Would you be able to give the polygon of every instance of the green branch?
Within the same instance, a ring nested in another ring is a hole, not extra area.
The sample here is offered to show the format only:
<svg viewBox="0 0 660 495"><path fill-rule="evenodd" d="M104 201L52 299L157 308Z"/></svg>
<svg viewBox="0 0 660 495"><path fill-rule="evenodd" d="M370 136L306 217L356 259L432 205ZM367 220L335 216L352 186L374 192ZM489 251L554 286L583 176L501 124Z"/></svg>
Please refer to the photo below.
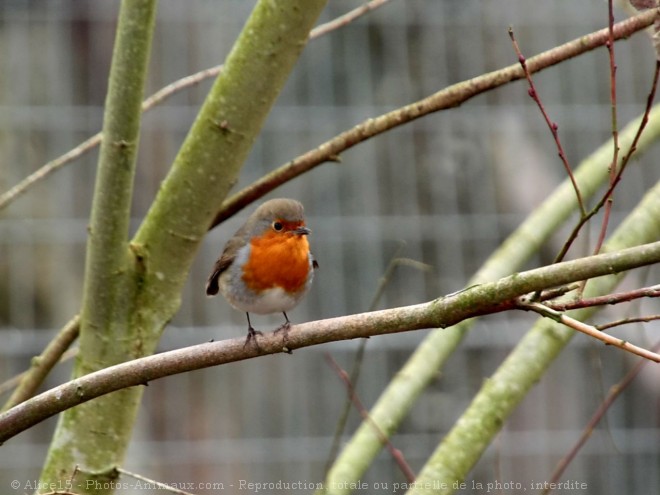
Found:
<svg viewBox="0 0 660 495"><path fill-rule="evenodd" d="M83 297L80 321L80 347L72 376L77 377L139 355L133 345L132 328L128 325L133 292L128 284L131 268L128 252L128 231L140 125L141 107L155 21L156 0L126 0L121 3L104 113L103 132L88 238ZM130 433L123 408L129 409L136 404L135 394L124 391L103 403L90 404L86 408L69 411L60 418L42 473L41 481L46 484L61 480L64 473L71 473L74 466L79 465L82 472L97 473L122 460ZM98 492L82 486L81 493Z"/></svg>
<svg viewBox="0 0 660 495"><path fill-rule="evenodd" d="M413 495L454 493L454 483L463 481L508 418L533 385L537 383L555 359L575 334L574 330L546 318L541 318L520 342L494 374L485 384L433 454L419 474L414 487L406 493ZM635 210L631 213L605 246L605 251L615 251L635 243L652 241L660 238L660 182L650 190ZM610 292L622 278L621 274L590 280L584 297L592 297ZM575 319L584 321L600 308L585 308L568 313ZM435 486L443 486L443 489L425 489L427 482L435 482Z"/></svg>
<svg viewBox="0 0 660 495"><path fill-rule="evenodd" d="M291 0L276 2L265 0L258 2L228 57L222 73L215 82L134 240L128 243L127 234L142 93L152 31L155 0L124 0L121 8L103 131L103 139L90 233L85 290L81 320L80 351L74 371L74 378L120 362L152 354L164 327L178 309L181 291L193 259L216 211L233 183L266 117L306 43L307 35L327 0ZM45 484L69 477L76 465L76 475L71 485L83 494L89 491L87 481L111 482L128 446L142 391L134 388L119 391L69 410L60 419L42 478ZM90 490L97 494L112 490Z"/></svg>
<svg viewBox="0 0 660 495"><path fill-rule="evenodd" d="M222 72L213 86L147 216L131 244L144 265L143 297L150 309L141 315L150 328L161 330L178 309L180 293L197 250L225 196L236 181L241 167L267 116L305 45L312 26L327 0L294 0L275 2L262 0L258 3L226 61Z"/></svg>
<svg viewBox="0 0 660 495"><path fill-rule="evenodd" d="M390 383L370 411L370 417L387 436L394 433L413 405L416 399L434 378L474 324L474 320L468 320L446 330L439 329L429 334ZM470 281L467 286L495 280L515 271L528 260L569 217L575 211L576 205L574 189L568 178L509 236L484 264ZM347 487L361 478L382 448L382 443L370 424L363 422L336 460L326 479L326 494L345 494L351 492ZM585 200L593 196L608 178L608 167L611 161L612 144L610 139L582 162L575 171L575 177ZM644 153L660 136L660 106L656 106L651 112L648 125L637 146L637 153ZM626 126L619 136L623 155L629 150L641 120L641 116Z"/></svg>

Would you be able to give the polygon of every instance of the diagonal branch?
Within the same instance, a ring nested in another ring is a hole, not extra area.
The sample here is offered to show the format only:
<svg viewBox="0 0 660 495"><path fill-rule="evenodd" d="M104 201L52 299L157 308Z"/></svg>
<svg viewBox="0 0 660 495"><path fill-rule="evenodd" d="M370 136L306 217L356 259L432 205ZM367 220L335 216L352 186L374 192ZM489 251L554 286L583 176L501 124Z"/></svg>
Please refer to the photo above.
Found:
<svg viewBox="0 0 660 495"><path fill-rule="evenodd" d="M480 94L525 77L523 69L517 63L506 67L453 85L423 99L383 115L369 119L359 124L274 170L232 196L224 202L212 225L214 227L264 195L292 179L328 161L337 161L341 153L366 140L399 126L435 112L455 107ZM605 45L609 37L609 28L604 28L527 59L526 61L529 73L537 72ZM615 40L623 39L647 27L660 17L660 10L652 10L618 23L612 28Z"/></svg>
<svg viewBox="0 0 660 495"><path fill-rule="evenodd" d="M7 206L34 185L41 181L63 166L79 158L99 145L102 138L102 133L98 132L79 145L57 158L47 163L0 196L0 210ZM142 102L142 111L146 112L178 92L196 85L207 79L218 76L222 70L222 64L198 72L182 78L160 89ZM392 0L371 0L337 18L316 27L309 33L309 40L313 40L329 33L334 30L347 25L363 15L384 5Z"/></svg>
<svg viewBox="0 0 660 495"><path fill-rule="evenodd" d="M619 396L626 389L649 362L648 360L643 359L638 361L635 365L623 378L620 382L612 386L607 396L594 413L584 429L580 437L572 448L559 462L552 474L548 483L548 487L542 492L542 495L548 495L552 490L550 487L557 483L567 467L585 444L602 418ZM660 343L656 343L652 348L655 352L660 352Z"/></svg>
<svg viewBox="0 0 660 495"><path fill-rule="evenodd" d="M359 413L363 420L368 422L373 428L375 433L386 447L392 457L399 467L409 483L412 483L416 477L412 469L403 456L402 452L393 445L388 436L383 433L375 422L371 419L367 410L357 394L347 372L341 368L330 354L326 354L326 359L331 367L344 383L347 389L349 400L358 409Z"/></svg>
<svg viewBox="0 0 660 495"><path fill-rule="evenodd" d="M53 368L59 361L70 346L78 336L79 332L79 316L76 315L59 331L55 338L51 341L40 355L32 360L32 364L29 370L22 376L19 384L10 397L3 406L2 409L4 411L33 396L36 391Z"/></svg>
<svg viewBox="0 0 660 495"><path fill-rule="evenodd" d="M558 129L558 125L551 120L542 102L527 66L527 61L523 54L515 37L514 32L511 26L508 31L510 37L521 67L523 70L529 86L528 94L536 103L555 141L559 157L569 178L574 189L581 215L586 215L586 211L581 193L573 172L559 137Z"/></svg>

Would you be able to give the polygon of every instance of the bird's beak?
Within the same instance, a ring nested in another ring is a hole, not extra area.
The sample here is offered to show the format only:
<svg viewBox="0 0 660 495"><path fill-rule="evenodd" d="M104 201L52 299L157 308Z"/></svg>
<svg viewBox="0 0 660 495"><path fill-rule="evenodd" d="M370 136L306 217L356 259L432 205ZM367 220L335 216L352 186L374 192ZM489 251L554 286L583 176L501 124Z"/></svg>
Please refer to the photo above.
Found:
<svg viewBox="0 0 660 495"><path fill-rule="evenodd" d="M307 235L311 234L311 230L309 228L302 226L304 227L299 227L293 230L292 233L296 235Z"/></svg>

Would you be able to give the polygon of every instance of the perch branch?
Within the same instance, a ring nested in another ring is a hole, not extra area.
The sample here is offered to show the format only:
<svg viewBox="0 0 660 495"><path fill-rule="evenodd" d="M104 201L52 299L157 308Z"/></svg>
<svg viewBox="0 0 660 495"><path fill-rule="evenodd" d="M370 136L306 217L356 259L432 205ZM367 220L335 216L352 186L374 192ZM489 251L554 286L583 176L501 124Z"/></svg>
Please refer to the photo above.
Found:
<svg viewBox="0 0 660 495"><path fill-rule="evenodd" d="M520 296L552 286L558 286L589 278L609 275L660 262L660 241L618 251L560 263L512 275L495 282L474 285L466 290L422 304L316 321L294 326L289 331L285 349L280 335L272 333L259 337L259 346L245 346L243 337L216 342L206 343L136 359L81 376L32 398L20 404L0 415L0 443L48 418L74 406L114 391L147 383L166 376L256 357L265 354L273 354L324 343L429 328L445 328L472 317L518 308Z"/></svg>

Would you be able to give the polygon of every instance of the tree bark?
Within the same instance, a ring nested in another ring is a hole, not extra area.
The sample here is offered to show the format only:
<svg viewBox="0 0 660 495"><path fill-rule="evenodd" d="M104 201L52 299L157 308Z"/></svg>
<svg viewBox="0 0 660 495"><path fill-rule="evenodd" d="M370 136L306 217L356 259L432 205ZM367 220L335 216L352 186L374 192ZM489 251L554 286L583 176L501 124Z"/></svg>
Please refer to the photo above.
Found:
<svg viewBox="0 0 660 495"><path fill-rule="evenodd" d="M81 314L80 351L74 370L74 378L125 361L153 353L164 327L179 308L181 291L198 248L220 204L235 181L241 166L267 115L306 43L308 34L327 0L259 1L227 59L154 202L133 241L128 242L128 210L130 203L143 83L147 64L156 0L124 0L121 7L103 129L103 139L88 246L83 307ZM117 471L127 449L142 393L139 387L119 391L66 411L60 418L41 478L44 484L73 478L72 490L77 493L112 493Z"/></svg>

